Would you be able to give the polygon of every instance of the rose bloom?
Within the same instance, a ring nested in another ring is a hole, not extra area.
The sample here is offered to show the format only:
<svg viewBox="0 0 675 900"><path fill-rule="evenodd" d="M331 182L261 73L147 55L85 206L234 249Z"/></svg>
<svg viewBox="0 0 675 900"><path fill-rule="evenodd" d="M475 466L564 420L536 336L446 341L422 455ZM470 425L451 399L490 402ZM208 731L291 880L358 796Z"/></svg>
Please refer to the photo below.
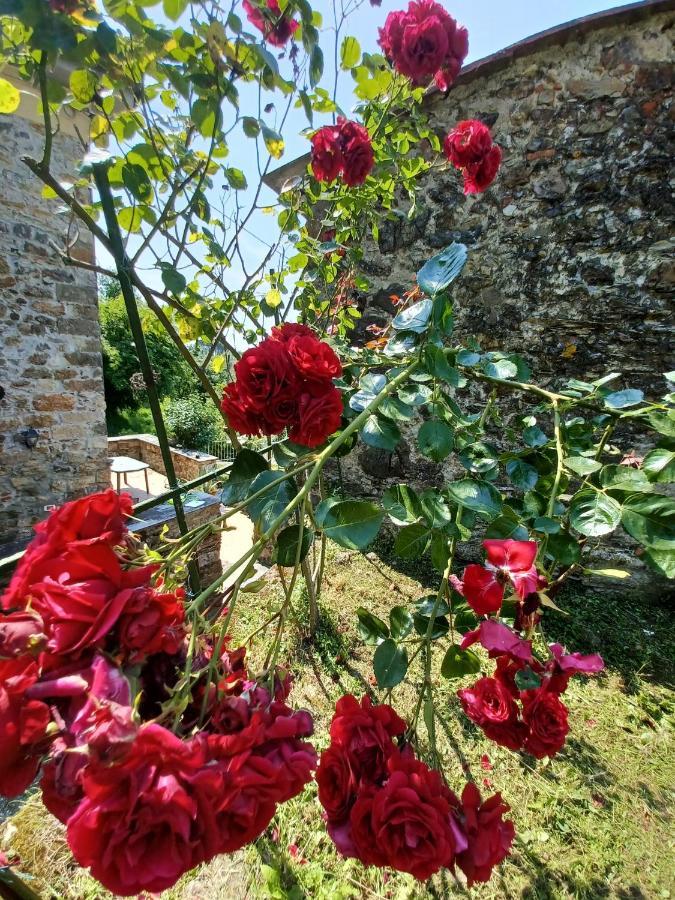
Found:
<svg viewBox="0 0 675 900"><path fill-rule="evenodd" d="M339 117L338 122L343 150L343 179L346 184L351 187L363 184L373 167L374 161L374 155L369 134L365 127L355 122Z"/></svg>
<svg viewBox="0 0 675 900"><path fill-rule="evenodd" d="M5 593L0 600L0 607L7 609L25 607L30 585L41 580L44 574L49 571L54 559L66 552L97 544L104 544L112 547L122 542L126 533L126 518L132 514L133 502L129 493L117 494L112 488L64 504L50 514L48 518L35 526L36 536L29 545L16 570Z"/></svg>
<svg viewBox="0 0 675 900"><path fill-rule="evenodd" d="M480 163L473 164L467 167L464 172L464 191L465 195L476 193L480 193L486 190L494 180L500 167L502 156L501 148L495 143Z"/></svg>
<svg viewBox="0 0 675 900"><path fill-rule="evenodd" d="M312 337L316 339L314 332L307 326L297 323L284 323L283 325L277 326L273 326L270 339L279 341L282 343L289 343L293 338L300 337Z"/></svg>
<svg viewBox="0 0 675 900"><path fill-rule="evenodd" d="M255 5L249 0L243 0L243 7L250 23L260 30L268 42L274 46L283 47L292 37L299 27L300 23L281 12L278 0L263 0L262 6Z"/></svg>
<svg viewBox="0 0 675 900"><path fill-rule="evenodd" d="M440 90L447 90L452 84L468 51L468 31L456 23L443 6L433 0L411 0L406 11L391 12L379 34L379 43L384 53L400 73L410 78L414 84L425 84L433 75Z"/></svg>
<svg viewBox="0 0 675 900"><path fill-rule="evenodd" d="M569 729L567 708L559 699L557 695L547 690L544 685L536 690L522 691L521 696L523 721L529 730L523 748L538 759L548 756L553 757L564 745Z"/></svg>
<svg viewBox="0 0 675 900"><path fill-rule="evenodd" d="M38 681L39 673L36 662L28 657L0 660L0 795L7 797L19 796L31 783L37 772L46 745L47 731L51 718L49 707L44 702L26 698L26 692Z"/></svg>
<svg viewBox="0 0 675 900"><path fill-rule="evenodd" d="M39 615L33 611L29 610L24 611L20 610L9 614L3 614L0 610L0 657L16 656L26 654L35 654L42 648L46 640L43 630L43 624Z"/></svg>
<svg viewBox="0 0 675 900"><path fill-rule="evenodd" d="M149 723L141 728L127 755L113 766L91 761L81 775L83 799L68 821L67 830L68 843L79 865L90 868L93 876L112 892L124 896L132 896L142 892L159 892L172 886L182 874L203 860L199 797L192 789L192 784L204 762L203 748L196 741L183 741L161 726Z"/></svg>
<svg viewBox="0 0 675 900"><path fill-rule="evenodd" d="M311 168L316 179L321 182L329 183L335 180L342 170L343 164L342 145L339 130L336 126L324 126L313 135L311 141Z"/></svg>
<svg viewBox="0 0 675 900"><path fill-rule="evenodd" d="M136 589L147 584L156 566L147 566L133 570L123 571L114 552L103 544L75 554L68 554L53 562L50 573L40 582L31 586L31 595L34 609L42 617L49 653L61 656L76 656L93 647L101 646L134 596Z"/></svg>
<svg viewBox="0 0 675 900"><path fill-rule="evenodd" d="M392 738L402 736L405 732L406 724L391 707L385 704L373 705L369 697L364 696L360 703L351 695L346 695L338 700L330 728L331 746L341 748L348 758L350 769L357 780L365 779L370 782L377 783L387 776L386 762L395 748Z"/></svg>
<svg viewBox="0 0 675 900"><path fill-rule="evenodd" d="M342 366L339 358L327 343L319 340L313 336L298 335L290 339L287 345L288 352L298 372L306 379L311 381L328 382L342 374Z"/></svg>
<svg viewBox="0 0 675 900"><path fill-rule="evenodd" d="M319 446L340 427L343 409L343 404L341 394L337 388L330 386L325 392L315 397L308 393L302 394L298 403L298 412L299 420L291 429L289 435L292 441L301 445L311 448Z"/></svg>
<svg viewBox="0 0 675 900"><path fill-rule="evenodd" d="M445 786L439 773L412 756L397 752L389 760L389 777L382 789L371 788L360 794L351 812L350 820L357 857L366 865L387 866L410 874L423 882L444 867L451 867L458 847L457 838L461 839L454 827L451 803L454 799Z"/></svg>
<svg viewBox="0 0 675 900"><path fill-rule="evenodd" d="M449 161L457 168L464 168L472 164L481 162L493 145L490 129L483 123L478 120L463 120L446 137L444 143L444 152Z"/></svg>
<svg viewBox="0 0 675 900"><path fill-rule="evenodd" d="M129 661L134 664L156 653L176 654L185 636L184 617L184 606L185 592L179 587L174 593L160 593L150 589L138 590L127 604L119 623L119 644L129 655Z"/></svg>
<svg viewBox="0 0 675 900"><path fill-rule="evenodd" d="M344 748L337 746L331 746L322 752L316 775L319 800L326 813L329 823L340 823L346 820L355 799L357 783L351 768L348 756Z"/></svg>
<svg viewBox="0 0 675 900"><path fill-rule="evenodd" d="M518 707L506 686L499 679L483 677L470 688L459 690L458 694L464 711L471 720L482 728L487 737L499 744L513 750L519 750L522 746L526 731L518 716Z"/></svg>
<svg viewBox="0 0 675 900"><path fill-rule="evenodd" d="M293 395L297 387L297 379L294 368L284 345L278 341L266 339L257 346L246 351L235 365L236 381L240 397L252 410L264 412L271 400Z"/></svg>
<svg viewBox="0 0 675 900"><path fill-rule="evenodd" d="M479 791L474 783L468 783L464 789L461 800L461 826L468 842L467 848L456 856L457 864L467 877L468 888L477 882L488 882L493 869L508 855L515 833L513 822L502 817L510 809L498 793L483 802Z"/></svg>
<svg viewBox="0 0 675 900"><path fill-rule="evenodd" d="M266 424L261 415L250 409L247 402L242 398L237 382L225 386L221 403L221 408L226 415L230 426L240 434L255 436L261 435Z"/></svg>

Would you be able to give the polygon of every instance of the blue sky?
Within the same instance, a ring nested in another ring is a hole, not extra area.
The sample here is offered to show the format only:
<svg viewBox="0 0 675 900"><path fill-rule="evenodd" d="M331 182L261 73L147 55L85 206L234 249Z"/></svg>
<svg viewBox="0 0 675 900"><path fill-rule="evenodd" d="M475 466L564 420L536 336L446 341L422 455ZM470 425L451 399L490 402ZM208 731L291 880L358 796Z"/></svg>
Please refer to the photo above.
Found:
<svg viewBox="0 0 675 900"><path fill-rule="evenodd" d="M582 16L624 5L623 0L502 0L441 0L452 15L469 29L469 53L466 63L479 59L533 34ZM342 33L357 36L363 51L377 51L378 27L383 24L389 12L407 6L407 0L382 0L381 7L373 7L367 2L350 18ZM248 263L262 258L276 234L276 216L257 212L249 223L247 231L240 236L241 251ZM306 152L309 147L308 138L300 133L309 126L302 110L292 110L284 129L286 145L283 157L278 162L272 161L271 170ZM243 168L252 187L238 197L241 201L252 195L258 177L251 142L238 130L230 136L229 164ZM332 49L334 42L332 27L333 20L331 0L314 0L313 5L324 16L322 41L326 62L323 85L327 88L333 83ZM338 101L348 114L353 104L350 72L340 72ZM256 115L257 94L252 87L248 92L244 85L241 95L242 113ZM266 95L264 102L273 101L277 105L265 119L274 127L284 100L278 93ZM228 272L228 283L235 289L244 278L236 262ZM273 205L276 201L276 194L264 186L258 203ZM157 273L151 270L144 273L150 285L161 288L161 281ZM110 265L108 254L100 247L98 255L102 265ZM161 8L149 10L153 16L161 18ZM289 61L281 61L282 71L286 71ZM323 123L320 117L315 116L315 127Z"/></svg>

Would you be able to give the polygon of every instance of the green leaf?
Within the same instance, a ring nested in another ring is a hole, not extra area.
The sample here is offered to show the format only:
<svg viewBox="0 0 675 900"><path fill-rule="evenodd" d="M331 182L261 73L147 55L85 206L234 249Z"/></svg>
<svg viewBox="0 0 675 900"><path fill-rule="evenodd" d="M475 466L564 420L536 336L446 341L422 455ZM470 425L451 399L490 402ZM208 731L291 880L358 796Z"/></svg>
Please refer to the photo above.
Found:
<svg viewBox="0 0 675 900"><path fill-rule="evenodd" d="M242 190L247 188L247 181L243 171L237 168L229 167L224 170L224 174L230 186L235 190Z"/></svg>
<svg viewBox="0 0 675 900"><path fill-rule="evenodd" d="M461 272L466 262L467 256L467 249L465 245L458 243L453 243L426 262L417 274L417 282L421 290L432 297L446 288L456 279Z"/></svg>
<svg viewBox="0 0 675 900"><path fill-rule="evenodd" d="M275 159L280 159L284 151L285 143L282 136L277 132L264 124L262 124L262 132L265 145L270 155Z"/></svg>
<svg viewBox="0 0 675 900"><path fill-rule="evenodd" d="M624 529L638 542L649 549L658 551L675 550L675 500L669 497L657 495L642 495L630 497L625 500L621 520Z"/></svg>
<svg viewBox="0 0 675 900"><path fill-rule="evenodd" d="M515 680L517 688L521 691L537 689L541 684L541 679L529 666L520 670L515 673Z"/></svg>
<svg viewBox="0 0 675 900"><path fill-rule="evenodd" d="M406 675L408 664L407 652L405 647L398 647L395 641L391 639L386 639L377 648L374 655L373 664L375 676L381 689L391 689L400 683Z"/></svg>
<svg viewBox="0 0 675 900"><path fill-rule="evenodd" d="M310 83L313 88L320 82L324 68L324 59L322 50L317 44L312 51L310 61Z"/></svg>
<svg viewBox="0 0 675 900"><path fill-rule="evenodd" d="M384 399L380 404L378 408L378 413L394 421L399 421L404 422L408 421L414 417L415 413L414 409L403 402L398 398L389 396Z"/></svg>
<svg viewBox="0 0 675 900"><path fill-rule="evenodd" d="M187 283L185 276L170 265L161 268L161 277L166 289L177 295L181 294L185 290Z"/></svg>
<svg viewBox="0 0 675 900"><path fill-rule="evenodd" d="M585 476L594 472L598 471L602 468L602 464L591 458L580 456L575 456L571 457L565 457L563 460L565 466L579 476Z"/></svg>
<svg viewBox="0 0 675 900"><path fill-rule="evenodd" d="M346 70L354 67L358 64L361 57L361 48L359 42L354 37L348 36L343 39L341 46L340 55L341 67Z"/></svg>
<svg viewBox="0 0 675 900"><path fill-rule="evenodd" d="M502 506L501 495L492 485L475 481L471 479L465 479L450 483L447 487L447 491L456 502L488 518L494 518L500 513Z"/></svg>
<svg viewBox="0 0 675 900"><path fill-rule="evenodd" d="M97 84L97 79L95 74L89 70L76 70L70 73L69 82L69 87L75 99L81 103L89 103L93 98L96 92Z"/></svg>
<svg viewBox="0 0 675 900"><path fill-rule="evenodd" d="M462 349L457 352L456 358L457 364L468 367L476 366L479 363L481 358L479 354L473 351L465 350Z"/></svg>
<svg viewBox="0 0 675 900"><path fill-rule="evenodd" d="M644 471L621 465L607 465L602 470L600 477L602 486L607 489L628 491L633 492L649 492L653 491L653 487Z"/></svg>
<svg viewBox="0 0 675 900"><path fill-rule="evenodd" d="M641 558L644 561L655 571L664 577L671 579L675 579L675 554L672 549L666 550L646 549Z"/></svg>
<svg viewBox="0 0 675 900"><path fill-rule="evenodd" d="M507 359L498 359L487 362L484 366L485 375L502 380L506 380L517 377L518 372L518 368L516 364Z"/></svg>
<svg viewBox="0 0 675 900"><path fill-rule="evenodd" d="M485 538L496 539L509 539L525 541L529 540L529 534L527 529L520 521L518 517L513 510L508 507L504 507L504 513L492 521L488 526L485 533Z"/></svg>
<svg viewBox="0 0 675 900"><path fill-rule="evenodd" d="M429 373L435 377L439 378L454 387L459 386L462 377L457 369L451 366L446 355L441 347L430 344L426 346L424 355L426 367Z"/></svg>
<svg viewBox="0 0 675 900"><path fill-rule="evenodd" d="M670 483L675 481L675 452L664 448L656 448L648 453L645 457L641 468L652 482L661 483Z"/></svg>
<svg viewBox="0 0 675 900"><path fill-rule="evenodd" d="M360 433L361 439L370 446L381 449L389 450L393 450L401 438L401 433L397 426L389 420L381 418L374 414L368 418Z"/></svg>
<svg viewBox="0 0 675 900"><path fill-rule="evenodd" d="M293 482L290 478L272 486L259 497L248 505L247 509L253 519L259 522L262 529L266 531L289 504L297 492ZM251 484L249 493L254 494L273 482L278 480L281 472L266 470L257 475Z"/></svg>
<svg viewBox="0 0 675 900"><path fill-rule="evenodd" d="M542 430L537 426L529 426L523 430L523 440L528 446L534 448L543 446L548 443L548 438Z"/></svg>
<svg viewBox="0 0 675 900"><path fill-rule="evenodd" d="M243 501L250 494L248 489L255 476L268 469L268 464L263 456L248 449L244 449L239 452L234 462L227 481L221 492L221 501L224 506L233 506Z"/></svg>
<svg viewBox="0 0 675 900"><path fill-rule="evenodd" d="M584 574L589 574L589 575L605 577L622 580L631 577L631 573L626 571L612 568L600 569L590 569L584 568L583 570Z"/></svg>
<svg viewBox="0 0 675 900"><path fill-rule="evenodd" d="M524 491L532 490L536 486L538 479L538 472L533 466L518 459L511 459L506 464L506 471L508 476L516 487Z"/></svg>
<svg viewBox="0 0 675 900"><path fill-rule="evenodd" d="M435 569L442 573L445 571L449 557L449 548L446 536L440 532L434 532L431 540L430 555L432 563Z"/></svg>
<svg viewBox="0 0 675 900"><path fill-rule="evenodd" d="M19 107L21 98L19 90L10 82L4 78L0 78L0 114L10 114L16 111Z"/></svg>
<svg viewBox="0 0 675 900"><path fill-rule="evenodd" d="M250 138L256 138L260 132L260 124L258 119L248 116L242 117L242 124L245 135Z"/></svg>
<svg viewBox="0 0 675 900"><path fill-rule="evenodd" d="M536 531L551 535L559 532L561 527L560 522L545 516L536 517L533 523L533 527Z"/></svg>
<svg viewBox="0 0 675 900"><path fill-rule="evenodd" d="M397 314L392 321L391 326L397 330L418 333L423 333L428 327L433 305L431 299L423 299Z"/></svg>
<svg viewBox="0 0 675 900"><path fill-rule="evenodd" d="M580 547L578 541L570 535L565 533L560 533L549 536L546 546L546 554L552 559L557 560L560 565L567 566L574 564L580 559L581 553Z"/></svg>
<svg viewBox="0 0 675 900"><path fill-rule="evenodd" d="M666 413L652 412L647 417L650 424L655 430L664 435L670 437L675 437L675 411L671 410Z"/></svg>
<svg viewBox="0 0 675 900"><path fill-rule="evenodd" d="M214 96L208 99L196 99L192 105L190 113L192 120L195 124L199 132L203 137L210 138L219 127L222 120L222 113L217 100Z"/></svg>
<svg viewBox="0 0 675 900"><path fill-rule="evenodd" d="M421 453L435 462L440 462L446 458L452 450L454 441L454 432L446 423L440 420L429 420L420 427L418 434L418 443Z"/></svg>
<svg viewBox="0 0 675 900"><path fill-rule="evenodd" d="M431 536L431 532L425 524L421 523L415 523L403 527L397 535L394 545L394 552L399 556L404 559L418 558L424 555L428 546Z"/></svg>
<svg viewBox="0 0 675 900"><path fill-rule="evenodd" d="M447 650L441 665L441 672L442 676L448 679L460 677L479 672L481 664L479 658L475 653L468 649L461 649L458 644L453 644Z"/></svg>
<svg viewBox="0 0 675 900"><path fill-rule="evenodd" d="M467 632L476 628L478 624L478 619L473 610L469 608L467 604L459 604L455 609L455 613L453 619L453 627L461 634L466 634Z"/></svg>
<svg viewBox="0 0 675 900"><path fill-rule="evenodd" d="M368 643L377 643L381 640L389 637L389 629L385 622L374 614L370 612L363 607L359 607L356 611L359 623L357 630L360 638Z"/></svg>
<svg viewBox="0 0 675 900"><path fill-rule="evenodd" d="M163 0L163 9L168 18L174 21L178 20L183 13L187 8L189 0Z"/></svg>
<svg viewBox="0 0 675 900"><path fill-rule="evenodd" d="M617 391L609 394L604 397L604 403L608 408L615 409L621 409L637 405L642 402L644 398L644 394L641 390L633 389L624 389L626 390Z"/></svg>
<svg viewBox="0 0 675 900"><path fill-rule="evenodd" d="M438 613L434 620L430 636L433 641L444 637L448 634L449 628L449 621ZM415 631L422 636L426 636L430 621L430 616L425 616L417 612L413 618Z"/></svg>
<svg viewBox="0 0 675 900"><path fill-rule="evenodd" d="M420 501L424 518L431 529L441 529L448 525L452 519L452 514L447 504L437 490L432 488L424 491L420 497Z"/></svg>
<svg viewBox="0 0 675 900"><path fill-rule="evenodd" d="M276 562L280 565L286 567L293 567L296 563L296 557L298 562L302 562L305 558L310 549L314 539L314 534L310 529L303 527L302 539L298 558L299 533L299 529L297 525L292 525L287 527L280 532L277 539L276 552Z"/></svg>
<svg viewBox="0 0 675 900"><path fill-rule="evenodd" d="M153 188L147 171L142 165L126 163L122 167L121 173L124 185L135 198L142 202L147 202L151 200L153 195Z"/></svg>
<svg viewBox="0 0 675 900"><path fill-rule="evenodd" d="M118 214L118 221L121 228L131 233L136 233L140 231L143 219L140 210L136 207L125 207L120 210Z"/></svg>
<svg viewBox="0 0 675 900"><path fill-rule="evenodd" d="M358 550L363 549L374 540L380 528L384 515L384 511L372 503L366 501L346 500L335 504L328 510L323 521L323 529L326 535L340 545L349 549Z"/></svg>
<svg viewBox="0 0 675 900"><path fill-rule="evenodd" d="M390 630L392 637L396 640L400 640L408 636L413 628L413 618L409 611L404 606L396 606L391 609L389 614L390 624Z"/></svg>
<svg viewBox="0 0 675 900"><path fill-rule="evenodd" d="M589 490L580 492L573 497L569 510L571 524L580 533L589 537L598 537L609 533L615 530L621 520L621 507L612 497L595 491Z"/></svg>
<svg viewBox="0 0 675 900"><path fill-rule="evenodd" d="M423 405L429 401L432 396L432 392L430 388L423 384L411 384L398 390L398 396L403 403L415 407Z"/></svg>
<svg viewBox="0 0 675 900"><path fill-rule="evenodd" d="M417 521L422 515L422 509L421 504L414 490L407 485L403 484L390 487L382 495L382 505L394 523L398 525L408 524Z"/></svg>

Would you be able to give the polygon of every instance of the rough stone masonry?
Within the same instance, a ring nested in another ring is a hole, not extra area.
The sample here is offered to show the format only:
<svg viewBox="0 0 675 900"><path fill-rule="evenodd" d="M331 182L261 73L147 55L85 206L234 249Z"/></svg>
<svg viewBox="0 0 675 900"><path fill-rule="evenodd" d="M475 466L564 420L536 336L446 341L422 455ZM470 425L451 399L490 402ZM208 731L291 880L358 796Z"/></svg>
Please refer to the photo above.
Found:
<svg viewBox="0 0 675 900"><path fill-rule="evenodd" d="M57 213L58 201L41 197L41 185L20 159L24 155L41 158L43 135L37 114L35 97L25 82L15 82L23 94L19 114L0 116L0 557L6 555L7 545L30 536L32 524L44 517L46 507L109 485L100 335L95 276L83 270L64 266L53 244L62 246L69 229L69 217ZM71 122L65 120L53 142L53 170L58 180L72 178L82 150ZM74 246L73 255L93 261L93 241L82 231ZM26 446L26 432L36 431L34 448ZM70 241L77 237L77 232L70 231Z"/></svg>

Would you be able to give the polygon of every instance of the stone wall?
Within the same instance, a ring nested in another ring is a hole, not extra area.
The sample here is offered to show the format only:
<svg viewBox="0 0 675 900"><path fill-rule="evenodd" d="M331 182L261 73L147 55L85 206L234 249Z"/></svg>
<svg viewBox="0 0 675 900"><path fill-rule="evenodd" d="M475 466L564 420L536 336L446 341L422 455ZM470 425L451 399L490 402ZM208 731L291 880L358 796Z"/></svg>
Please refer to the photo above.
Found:
<svg viewBox="0 0 675 900"><path fill-rule="evenodd" d="M45 508L108 485L106 429L96 283L93 275L83 270L64 266L52 244L62 245L68 232L72 241L77 233L67 215L57 214L58 201L41 198L41 184L21 161L21 156L41 157L42 135L36 108L36 100L23 81L15 83L22 92L21 115L0 115L0 326L2 349L0 356L0 547L28 538L33 524L45 516ZM59 180L71 178L82 152L71 122L64 120L53 146L53 172ZM81 232L72 254L84 260L93 260L94 246L88 234ZM23 442L21 432L31 429L37 431L37 443L32 450Z"/></svg>
<svg viewBox="0 0 675 900"><path fill-rule="evenodd" d="M673 2L655 0L625 14L612 12L528 41L469 67L447 96L429 97L429 120L441 138L461 119L477 118L490 125L504 152L503 166L495 183L482 195L464 198L458 171L436 172L424 182L415 216L408 221L404 204L400 221L383 223L378 245L366 247L364 269L373 283L359 328L388 319L393 309L388 298L410 287L412 277L426 259L454 240L467 244L470 258L454 290L458 339L474 335L484 349L524 350L541 380L599 375L614 368L649 395L663 394L662 372L672 368L672 293L675 280L672 233L674 202L669 176L672 170L674 108L672 94Z"/></svg>
<svg viewBox="0 0 675 900"><path fill-rule="evenodd" d="M162 474L166 474L158 440L156 436L149 434L138 434L136 435L126 435L108 438L108 452L110 456L127 456L147 463L154 470ZM171 447L171 455L178 481L187 482L194 480L218 467L220 461L217 457L200 451L182 450Z"/></svg>

